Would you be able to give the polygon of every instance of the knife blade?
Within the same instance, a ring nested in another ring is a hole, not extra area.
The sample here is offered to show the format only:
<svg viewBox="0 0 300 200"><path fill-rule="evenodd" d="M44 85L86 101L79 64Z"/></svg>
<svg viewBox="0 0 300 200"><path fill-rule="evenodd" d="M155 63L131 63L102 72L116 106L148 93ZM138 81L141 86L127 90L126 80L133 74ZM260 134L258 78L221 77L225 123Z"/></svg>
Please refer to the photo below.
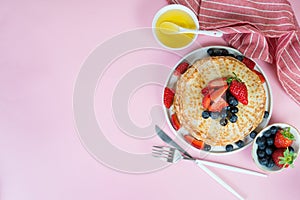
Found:
<svg viewBox="0 0 300 200"><path fill-rule="evenodd" d="M176 148L185 155L190 158L193 159L193 157L181 147L173 140L159 127L156 125L155 124L155 129L157 133L158 136L166 143Z"/></svg>

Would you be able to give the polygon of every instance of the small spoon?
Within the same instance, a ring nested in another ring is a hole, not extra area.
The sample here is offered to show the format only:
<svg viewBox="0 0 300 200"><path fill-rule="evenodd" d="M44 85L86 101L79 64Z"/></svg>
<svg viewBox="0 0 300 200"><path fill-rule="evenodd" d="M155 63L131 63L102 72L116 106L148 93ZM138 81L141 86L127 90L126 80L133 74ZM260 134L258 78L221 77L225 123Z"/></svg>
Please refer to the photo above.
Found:
<svg viewBox="0 0 300 200"><path fill-rule="evenodd" d="M223 33L219 31L205 31L199 30L187 29L177 25L171 22L165 22L161 23L159 27L160 27L161 31L162 32L166 34L176 34L187 33L200 34L217 37L222 37L223 35Z"/></svg>

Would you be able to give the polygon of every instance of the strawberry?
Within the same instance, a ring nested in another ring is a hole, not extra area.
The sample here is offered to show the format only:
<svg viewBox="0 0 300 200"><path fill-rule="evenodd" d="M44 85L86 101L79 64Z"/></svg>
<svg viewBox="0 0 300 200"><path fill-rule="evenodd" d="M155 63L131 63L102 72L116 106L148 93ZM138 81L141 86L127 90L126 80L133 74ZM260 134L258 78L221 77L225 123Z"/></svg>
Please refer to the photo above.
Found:
<svg viewBox="0 0 300 200"><path fill-rule="evenodd" d="M171 122L173 126L176 131L180 129L180 123L176 114L175 113L171 115Z"/></svg>
<svg viewBox="0 0 300 200"><path fill-rule="evenodd" d="M236 74L233 71L234 77L229 77L227 80L228 83L230 84L229 89L230 93L240 102L245 105L249 104L248 103L248 93L247 88L244 82L242 82L242 80L238 78Z"/></svg>
<svg viewBox="0 0 300 200"><path fill-rule="evenodd" d="M210 97L212 101L216 101L220 98L221 98L228 88L227 82L225 83L227 84L217 89L213 92L211 93Z"/></svg>
<svg viewBox="0 0 300 200"><path fill-rule="evenodd" d="M260 72L256 70L252 70L253 72L257 74L261 81L261 83L264 83L266 81L264 77Z"/></svg>
<svg viewBox="0 0 300 200"><path fill-rule="evenodd" d="M185 72L188 68L189 67L189 63L185 62L183 62L179 64L176 68L174 72L174 75L179 76Z"/></svg>
<svg viewBox="0 0 300 200"><path fill-rule="evenodd" d="M210 93L211 89L210 89L207 87L206 87L202 89L201 92L204 96Z"/></svg>
<svg viewBox="0 0 300 200"><path fill-rule="evenodd" d="M208 109L209 111L214 112L220 112L224 107L228 106L228 104L223 98L219 98L218 100L211 104L209 108Z"/></svg>
<svg viewBox="0 0 300 200"><path fill-rule="evenodd" d="M204 96L202 102L202 106L205 108L203 109L208 109L210 105L211 101L210 95L208 94Z"/></svg>
<svg viewBox="0 0 300 200"><path fill-rule="evenodd" d="M248 95L247 88L245 84L246 83L241 82L237 80L233 80L230 86L230 91L233 96L240 102L245 105L249 104L248 103Z"/></svg>
<svg viewBox="0 0 300 200"><path fill-rule="evenodd" d="M184 139L190 144L196 148L201 149L203 149L205 145L205 143L203 141L195 139L193 136L188 135L184 135Z"/></svg>
<svg viewBox="0 0 300 200"><path fill-rule="evenodd" d="M296 158L296 154L292 151L288 151L290 150L287 148L279 148L274 151L272 155L272 158L275 164L276 165L281 168L286 168L290 166L293 167L293 163Z"/></svg>
<svg viewBox="0 0 300 200"><path fill-rule="evenodd" d="M290 127L286 127L286 128L280 130L280 129L276 132L274 141L274 145L278 148L284 148L288 147L292 144L295 139L294 135L291 133L290 132Z"/></svg>
<svg viewBox="0 0 300 200"><path fill-rule="evenodd" d="M210 88L214 88L218 87L227 86L227 80L224 76L223 78L218 78L213 80L208 83L208 87Z"/></svg>
<svg viewBox="0 0 300 200"><path fill-rule="evenodd" d="M246 57L244 57L242 61L249 69L253 70L256 64L255 62L250 59Z"/></svg>
<svg viewBox="0 0 300 200"><path fill-rule="evenodd" d="M170 108L173 102L174 94L173 90L169 89L171 88L166 87L164 90L164 105L168 108Z"/></svg>

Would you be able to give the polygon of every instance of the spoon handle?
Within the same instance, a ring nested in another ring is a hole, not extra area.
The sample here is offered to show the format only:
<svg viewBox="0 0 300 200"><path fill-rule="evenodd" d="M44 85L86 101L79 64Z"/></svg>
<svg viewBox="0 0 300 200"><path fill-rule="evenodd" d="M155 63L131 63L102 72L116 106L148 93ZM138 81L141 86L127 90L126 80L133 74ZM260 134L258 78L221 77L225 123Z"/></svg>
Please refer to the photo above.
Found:
<svg viewBox="0 0 300 200"><path fill-rule="evenodd" d="M223 35L223 33L219 31L207 31L199 30L183 29L183 28L178 32L183 33L190 33L199 34L211 36L216 37L222 37Z"/></svg>

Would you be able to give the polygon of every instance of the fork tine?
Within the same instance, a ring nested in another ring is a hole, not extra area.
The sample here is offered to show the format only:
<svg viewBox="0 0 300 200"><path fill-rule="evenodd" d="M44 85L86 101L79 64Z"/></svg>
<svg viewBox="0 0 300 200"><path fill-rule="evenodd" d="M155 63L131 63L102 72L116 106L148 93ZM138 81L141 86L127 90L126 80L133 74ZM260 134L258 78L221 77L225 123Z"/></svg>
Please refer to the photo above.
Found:
<svg viewBox="0 0 300 200"><path fill-rule="evenodd" d="M167 147L162 147L154 146L152 150L153 153L164 155L168 156L173 157L174 153L174 149Z"/></svg>
<svg viewBox="0 0 300 200"><path fill-rule="evenodd" d="M165 161L169 162L174 163L178 161L177 157L175 160L175 148L173 148L166 146L153 146L152 151L152 156L155 157L156 157L164 161Z"/></svg>
<svg viewBox="0 0 300 200"><path fill-rule="evenodd" d="M161 154L156 152L152 152L152 156L166 162L169 162L173 163L173 159L172 155Z"/></svg>
<svg viewBox="0 0 300 200"><path fill-rule="evenodd" d="M152 156L158 158L166 159L173 160L173 157L169 155L156 154L154 153L153 152Z"/></svg>
<svg viewBox="0 0 300 200"><path fill-rule="evenodd" d="M155 157L165 162L168 162L173 163L173 159L172 158L160 157Z"/></svg>
<svg viewBox="0 0 300 200"><path fill-rule="evenodd" d="M169 152L174 152L175 148L170 147L166 146L153 146L152 150L162 151Z"/></svg>
<svg viewBox="0 0 300 200"><path fill-rule="evenodd" d="M152 152L153 155L164 157L173 157L173 156L172 152L161 149L153 149Z"/></svg>
<svg viewBox="0 0 300 200"><path fill-rule="evenodd" d="M172 157L160 154L154 153L152 153L152 156L157 158L168 159L172 159Z"/></svg>
<svg viewBox="0 0 300 200"><path fill-rule="evenodd" d="M153 149L162 150L167 150L167 151L172 148L165 146L153 146Z"/></svg>
<svg viewBox="0 0 300 200"><path fill-rule="evenodd" d="M160 146L153 146L152 151L161 152L166 152L167 151L164 147Z"/></svg>
<svg viewBox="0 0 300 200"><path fill-rule="evenodd" d="M152 150L152 154L155 155L159 156L164 157L172 158L173 156L172 152L167 150L165 149L167 148L159 147L154 147Z"/></svg>

